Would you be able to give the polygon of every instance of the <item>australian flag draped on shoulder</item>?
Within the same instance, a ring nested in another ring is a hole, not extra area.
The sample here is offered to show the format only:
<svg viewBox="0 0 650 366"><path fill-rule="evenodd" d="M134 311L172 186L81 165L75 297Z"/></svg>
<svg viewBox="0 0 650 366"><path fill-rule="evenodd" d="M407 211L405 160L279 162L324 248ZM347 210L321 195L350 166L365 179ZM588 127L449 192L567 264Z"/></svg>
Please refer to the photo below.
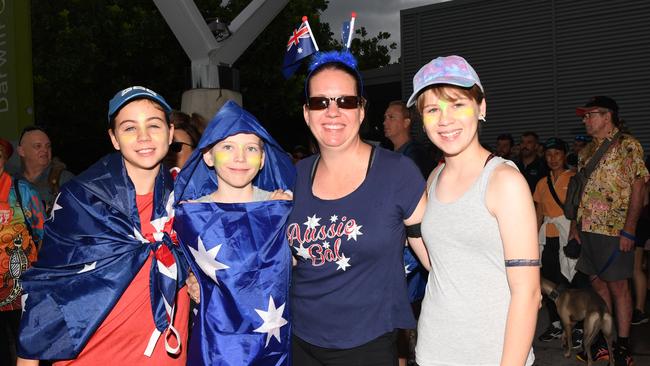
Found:
<svg viewBox="0 0 650 366"><path fill-rule="evenodd" d="M187 264L178 246L173 244L170 236L173 215L170 211L172 181L166 169L161 169L155 181L151 223L156 231L151 238L144 238L140 231L140 222L133 183L127 175L122 156L117 152L103 158L83 173L63 186L53 205L51 216L46 223L43 244L37 263L23 275L21 281L24 288L23 305L18 354L22 357L32 359L71 359L77 356L114 306L152 252L154 253L150 275L152 312L155 324L151 324L153 335L175 330L169 324L174 315L176 292L185 282ZM142 344L143 353L148 345Z"/></svg>
<svg viewBox="0 0 650 366"><path fill-rule="evenodd" d="M209 124L198 145L176 179L175 190L177 203L174 227L182 247L199 282L201 291L200 303L190 338L188 353L188 365L251 365L270 366L290 364L290 317L288 293L292 266L290 249L285 234L286 222L292 206L292 201L280 200L240 203L188 202L212 193L218 189L216 173L202 160L202 154L224 138L241 133L255 134L263 140L264 166L253 181L255 187L267 191L292 189L295 181L295 170L289 157L253 116L231 101L223 106Z"/></svg>
<svg viewBox="0 0 650 366"><path fill-rule="evenodd" d="M318 47L312 33L306 16L303 16L301 24L298 29L294 30L287 44L287 49L284 60L282 70L284 77L287 79L293 75L300 65L300 61L305 58L318 51Z"/></svg>

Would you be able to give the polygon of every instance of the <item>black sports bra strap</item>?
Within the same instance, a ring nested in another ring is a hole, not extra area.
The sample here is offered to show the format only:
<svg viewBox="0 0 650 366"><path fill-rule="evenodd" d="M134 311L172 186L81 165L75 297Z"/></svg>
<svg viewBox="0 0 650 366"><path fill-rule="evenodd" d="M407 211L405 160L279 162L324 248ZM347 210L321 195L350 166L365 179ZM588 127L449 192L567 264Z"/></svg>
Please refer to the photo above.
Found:
<svg viewBox="0 0 650 366"><path fill-rule="evenodd" d="M484 168L490 160L496 156L492 153L490 153L490 154L487 158L484 164Z"/></svg>
<svg viewBox="0 0 650 366"><path fill-rule="evenodd" d="M366 178L368 174L373 162L374 162L375 156L376 146L373 144L371 144L371 151L365 176ZM316 172L318 168L318 164L320 160L320 155L318 155L315 160L312 167L311 174L311 184L313 187L313 183Z"/></svg>

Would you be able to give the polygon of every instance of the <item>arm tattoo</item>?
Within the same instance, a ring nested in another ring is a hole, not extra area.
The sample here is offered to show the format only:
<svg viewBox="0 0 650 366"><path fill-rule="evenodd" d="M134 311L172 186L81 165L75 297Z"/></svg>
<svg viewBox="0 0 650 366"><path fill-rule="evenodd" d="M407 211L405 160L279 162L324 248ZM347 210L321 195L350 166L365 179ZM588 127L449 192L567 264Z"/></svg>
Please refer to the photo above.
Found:
<svg viewBox="0 0 650 366"><path fill-rule="evenodd" d="M508 267L532 266L540 266L540 260L538 259L508 259L510 260L505 260L505 266Z"/></svg>

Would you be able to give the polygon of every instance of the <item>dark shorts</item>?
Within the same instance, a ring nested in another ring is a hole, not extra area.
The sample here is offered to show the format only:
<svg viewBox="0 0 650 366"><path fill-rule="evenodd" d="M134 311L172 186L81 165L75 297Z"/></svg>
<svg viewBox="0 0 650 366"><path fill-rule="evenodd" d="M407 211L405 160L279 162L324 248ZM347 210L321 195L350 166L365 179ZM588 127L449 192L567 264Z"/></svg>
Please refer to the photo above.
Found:
<svg viewBox="0 0 650 366"><path fill-rule="evenodd" d="M635 243L636 247L644 248L646 241L650 240L650 217L645 216L641 216L637 224L636 233L637 240Z"/></svg>
<svg viewBox="0 0 650 366"><path fill-rule="evenodd" d="M348 349L335 349L319 347L311 344L293 335L292 338L292 364L298 366L397 366L398 362L396 342L397 334L397 330L385 334L367 343L360 346Z"/></svg>
<svg viewBox="0 0 650 366"><path fill-rule="evenodd" d="M634 255L634 251L622 252L618 250L620 243L620 238L617 236L610 236L586 232L581 232L580 236L582 243L581 254L576 266L576 269L590 276L596 275L601 279L605 281L613 281L624 280L632 277L633 271ZM614 256L613 260L609 261L612 256Z"/></svg>

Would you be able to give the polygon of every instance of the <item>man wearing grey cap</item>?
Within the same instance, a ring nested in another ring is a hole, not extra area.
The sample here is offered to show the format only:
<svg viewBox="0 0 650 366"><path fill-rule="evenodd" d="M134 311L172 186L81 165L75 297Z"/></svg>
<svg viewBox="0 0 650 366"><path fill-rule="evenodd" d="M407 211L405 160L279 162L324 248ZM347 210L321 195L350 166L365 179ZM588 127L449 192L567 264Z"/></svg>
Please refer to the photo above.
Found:
<svg viewBox="0 0 650 366"><path fill-rule="evenodd" d="M575 268L591 277L592 288L605 300L610 310L615 310L618 338L614 354L616 365L633 365L628 344L632 311L632 302L628 281L632 276L636 227L643 203L643 187L649 175L643 160L643 150L638 140L629 134L621 132L623 122L619 117L619 106L613 99L605 96L597 96L591 98L586 104L576 109L576 114L581 117L587 132L594 139L579 153L578 171L582 171L592 158L596 159L600 149L601 157L591 173L583 191L577 213L577 220L572 222L570 238L574 238L582 244L581 255ZM591 350L594 359L604 359L611 356L603 346ZM578 358L585 359L584 354Z"/></svg>

